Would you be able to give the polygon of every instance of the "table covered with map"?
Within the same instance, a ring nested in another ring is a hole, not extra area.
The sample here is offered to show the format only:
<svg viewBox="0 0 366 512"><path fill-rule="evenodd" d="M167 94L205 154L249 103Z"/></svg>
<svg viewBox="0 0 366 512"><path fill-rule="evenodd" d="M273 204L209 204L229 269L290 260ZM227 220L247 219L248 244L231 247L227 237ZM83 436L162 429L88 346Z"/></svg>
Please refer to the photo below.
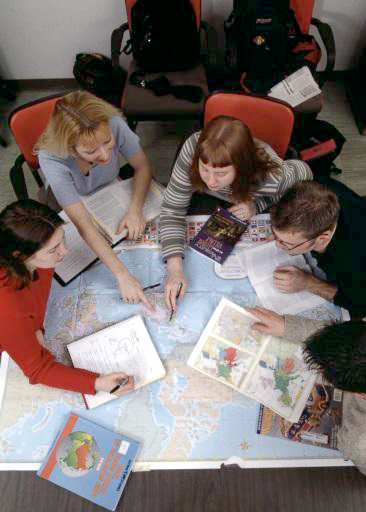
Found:
<svg viewBox="0 0 366 512"><path fill-rule="evenodd" d="M68 362L65 344L136 314L142 314L148 330L167 371L165 378L92 410L86 410L81 395L41 385L31 385L18 367L3 353L0 373L2 402L0 421L0 469L38 469L58 431L67 413L71 410L105 426L128 435L142 442L142 448L135 469L194 468L220 467L222 463L236 463L243 467L269 467L325 465L348 465L337 451L256 434L259 403L218 382L204 376L187 365L189 356L221 298L225 297L243 307L258 305L258 300L247 278L237 279L222 279L215 270L213 262L191 250L186 250L184 265L189 284L187 292L170 323L170 313L164 305L163 287L165 270L159 250L142 248L122 251L119 257L144 287L157 283L163 283L148 293L149 299L155 306L155 312L150 312L142 305L129 305L122 302L113 275L101 264L96 264L66 287L53 282L45 322L47 346L60 362ZM302 315L314 318L335 320L341 318L341 310L329 302ZM302 357L300 348L294 344L294 350L285 356L292 359L296 368L296 358ZM232 323L228 328L235 329Z"/></svg>

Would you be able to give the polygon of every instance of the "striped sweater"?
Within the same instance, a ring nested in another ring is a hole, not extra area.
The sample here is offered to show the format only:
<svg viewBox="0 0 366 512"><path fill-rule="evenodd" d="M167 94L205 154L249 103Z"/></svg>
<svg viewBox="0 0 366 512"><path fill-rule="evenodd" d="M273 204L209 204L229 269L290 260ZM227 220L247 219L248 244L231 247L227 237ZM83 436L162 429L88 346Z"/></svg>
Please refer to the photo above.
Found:
<svg viewBox="0 0 366 512"><path fill-rule="evenodd" d="M166 189L160 215L160 221L162 252L163 259L165 260L173 256L181 256L184 250L185 232L185 217L193 192L189 176L189 169L191 165L200 133L196 132L185 141L175 162L169 183ZM311 180L313 176L309 166L304 162L297 160L291 160L283 161L267 143L255 139L258 153L265 151L269 158L279 166L275 173L270 172L265 180L258 189L252 192L256 202L257 213L267 210L271 205L279 201L285 191L298 181ZM233 203L230 186L217 193L207 190L205 192Z"/></svg>

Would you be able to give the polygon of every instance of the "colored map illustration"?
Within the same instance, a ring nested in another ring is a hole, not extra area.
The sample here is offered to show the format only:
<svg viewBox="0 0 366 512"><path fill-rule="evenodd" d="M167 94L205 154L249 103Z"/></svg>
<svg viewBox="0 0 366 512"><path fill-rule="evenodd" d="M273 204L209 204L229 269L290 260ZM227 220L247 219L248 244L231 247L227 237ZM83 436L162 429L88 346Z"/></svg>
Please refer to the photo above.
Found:
<svg viewBox="0 0 366 512"><path fill-rule="evenodd" d="M211 336L209 336L202 349L195 363L195 367L215 378L221 379L230 385L239 388L247 373L253 361L253 357L248 354L237 349Z"/></svg>
<svg viewBox="0 0 366 512"><path fill-rule="evenodd" d="M297 400L303 392L310 374L303 366L301 343L297 345L278 338L273 338L269 343L265 349L246 389L249 392L259 400L268 404L272 403L276 403L276 407L285 415L290 415L293 410Z"/></svg>
<svg viewBox="0 0 366 512"><path fill-rule="evenodd" d="M128 305L121 302L113 275L101 264L97 264L65 288L53 282L46 319L46 336L47 346L59 360L70 364L65 344L138 313L143 314L147 328L167 370L166 378L90 411L86 410L81 395L40 385L31 385L18 367L10 360L3 392L0 420L0 463L11 464L14 469L21 469L23 463L39 464L45 457L67 414L72 410L87 418L143 442L138 461L142 467L219 467L222 462L234 456L246 461L260 461L270 459L299 459L338 458L342 464L342 457L336 451L274 439L256 434L259 403L189 367L186 362L208 321L223 296L241 306L255 306L257 299L247 279L231 280L220 279L214 272L214 263L192 251L187 250L184 261L189 288L185 297L179 301L179 307L171 322L163 301L163 286L154 289L147 295L156 307L152 314L140 305ZM158 249L131 249L118 254L121 259L144 286L164 281L165 270ZM319 318L340 318L340 310L330 304L307 314ZM242 340L238 342L236 355L228 353L226 364L233 367L239 360ZM269 367L277 364L269 351L263 361ZM284 352L281 361L293 357L295 364L292 375L296 375L296 355ZM291 380L287 386L289 397L296 393L295 381ZM282 388L272 392L286 396L286 386L278 381ZM258 378L266 379L268 374L264 364ZM2 357L2 371L4 377L6 357ZM239 327L232 332L233 339L237 336ZM226 327L218 325L218 331Z"/></svg>
<svg viewBox="0 0 366 512"><path fill-rule="evenodd" d="M255 331L250 330L253 320L246 317L236 310L228 306L225 306L212 330L212 333L223 338L232 343L246 350L257 353L261 345L262 335Z"/></svg>
<svg viewBox="0 0 366 512"><path fill-rule="evenodd" d="M73 432L62 440L57 449L56 456L57 463L62 472L67 476L76 477L82 476L88 473L98 462L100 458L98 447L92 435L85 432Z"/></svg>

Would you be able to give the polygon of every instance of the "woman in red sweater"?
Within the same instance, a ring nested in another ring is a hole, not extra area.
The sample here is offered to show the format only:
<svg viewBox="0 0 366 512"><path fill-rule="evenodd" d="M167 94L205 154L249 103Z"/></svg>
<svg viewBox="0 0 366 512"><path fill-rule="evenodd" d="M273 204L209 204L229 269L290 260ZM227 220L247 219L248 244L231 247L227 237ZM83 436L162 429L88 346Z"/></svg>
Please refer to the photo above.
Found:
<svg viewBox="0 0 366 512"><path fill-rule="evenodd" d="M99 391L109 392L127 376L123 373L114 373L106 375L99 375L82 369L72 368L55 361L54 357L44 346L44 333L43 324L54 268L63 258L66 253L64 238L63 221L55 212L48 207L32 200L25 200L10 204L0 214L0 351L4 350L21 368L32 384L40 383L50 386L83 393L93 394ZM128 382L114 393L120 396L134 389L133 377L129 377Z"/></svg>

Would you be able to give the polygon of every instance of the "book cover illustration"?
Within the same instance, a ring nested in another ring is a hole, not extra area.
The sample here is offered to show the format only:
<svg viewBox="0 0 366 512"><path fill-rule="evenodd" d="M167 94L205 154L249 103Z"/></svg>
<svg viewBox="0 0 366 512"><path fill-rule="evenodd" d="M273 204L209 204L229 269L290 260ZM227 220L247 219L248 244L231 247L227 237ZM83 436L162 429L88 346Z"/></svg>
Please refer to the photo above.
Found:
<svg viewBox="0 0 366 512"><path fill-rule="evenodd" d="M227 385L269 407L277 413L292 422L297 421L300 416L315 379L315 375L309 371L303 361L301 345L251 330L251 325L258 320L244 309L223 298L216 309L188 360L188 364L197 370Z"/></svg>
<svg viewBox="0 0 366 512"><path fill-rule="evenodd" d="M300 418L296 423L292 423L279 416L268 408L262 405L260 407L258 422L257 433L274 437L290 440L296 442L301 442L331 449L337 450L337 435L342 423L342 400L343 392L330 385L319 383L315 383L312 389Z"/></svg>
<svg viewBox="0 0 366 512"><path fill-rule="evenodd" d="M210 217L199 232L190 243L190 247L200 253L216 262L222 264L232 251L234 247L248 227L248 222L242 221L223 208L219 207Z"/></svg>
<svg viewBox="0 0 366 512"><path fill-rule="evenodd" d="M116 508L140 448L140 443L125 436L105 428L75 414L70 413L57 436L37 474L39 476L112 511Z"/></svg>

